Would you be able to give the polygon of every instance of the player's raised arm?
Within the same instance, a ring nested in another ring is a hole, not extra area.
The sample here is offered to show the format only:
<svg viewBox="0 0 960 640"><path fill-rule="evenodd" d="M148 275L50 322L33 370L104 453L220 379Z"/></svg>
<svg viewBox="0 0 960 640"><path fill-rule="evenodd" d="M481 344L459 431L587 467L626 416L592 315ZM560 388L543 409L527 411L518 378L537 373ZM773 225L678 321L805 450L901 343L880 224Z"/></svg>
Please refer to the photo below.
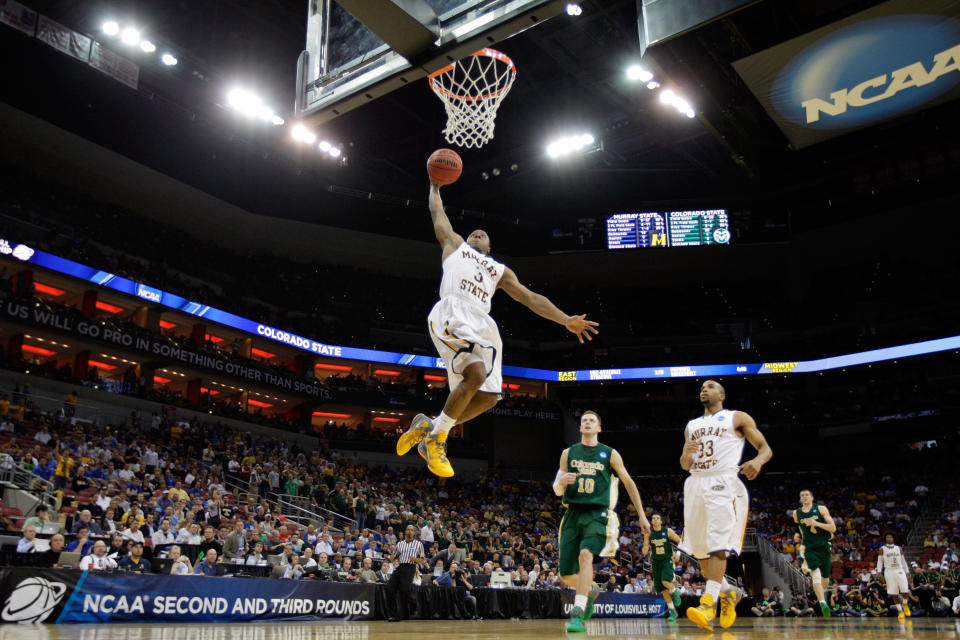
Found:
<svg viewBox="0 0 960 640"><path fill-rule="evenodd" d="M736 411L734 418L734 426L741 430L745 438L758 452L756 457L740 465L739 469L749 481L757 477L763 465L767 463L772 457L773 453L763 434L759 431L753 418L748 414L742 411Z"/></svg>
<svg viewBox="0 0 960 640"><path fill-rule="evenodd" d="M592 335L599 334L596 328L599 323L585 320L585 314L573 316L568 315L555 306L548 298L532 291L520 282L512 269L506 268L499 282L498 287L503 289L510 297L519 302L540 316L564 326L572 333L577 336L581 344L585 339L592 340Z"/></svg>
<svg viewBox="0 0 960 640"><path fill-rule="evenodd" d="M445 211L439 191L439 186L431 182L428 202L435 233L438 241L442 247L442 260L444 260L464 242L463 238L455 233Z"/></svg>
<svg viewBox="0 0 960 640"><path fill-rule="evenodd" d="M610 464L612 469L616 472L627 492L638 514L641 532L647 535L651 529L649 521L646 516L644 510L637 486L625 468L621 457L618 451L614 450L611 455Z"/></svg>

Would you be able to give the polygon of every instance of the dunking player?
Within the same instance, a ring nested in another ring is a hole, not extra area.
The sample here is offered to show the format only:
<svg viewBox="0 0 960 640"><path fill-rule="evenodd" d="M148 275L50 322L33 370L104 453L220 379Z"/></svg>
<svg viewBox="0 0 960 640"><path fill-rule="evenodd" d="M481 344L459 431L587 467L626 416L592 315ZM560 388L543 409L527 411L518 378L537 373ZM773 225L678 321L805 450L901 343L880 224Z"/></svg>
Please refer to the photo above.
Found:
<svg viewBox="0 0 960 640"><path fill-rule="evenodd" d="M735 607L742 594L734 585L724 584L728 553L740 554L746 525L749 502L747 490L737 475L739 470L749 480L756 479L763 465L772 458L772 450L750 416L744 412L724 409L725 390L717 381L708 380L701 386L700 399L705 415L688 422L684 431L685 443L680 461L681 468L691 471L684 485L684 529L679 549L701 561L701 570L708 581L699 606L687 609L687 617L703 629L711 631L718 597L721 605L720 625L727 629L736 619ZM745 440L757 449L757 457L739 465Z"/></svg>
<svg viewBox="0 0 960 640"><path fill-rule="evenodd" d="M648 550L652 550L652 565L651 576L656 590L661 592L668 608L668 621L672 622L676 621L677 613L676 609L681 603L681 598L675 584L676 575L673 560L673 547L671 543L680 543L680 537L672 529L663 526L661 514L652 514L651 519L651 530L649 534L645 534L641 554L646 556Z"/></svg>
<svg viewBox="0 0 960 640"><path fill-rule="evenodd" d="M911 613L903 594L909 594L910 590L906 570L906 562L900 547L895 544L895 537L893 533L885 533L885 543L878 556L877 572L883 572L888 594L895 599L894 608L898 610L898 619L902 622L905 616L909 617Z"/></svg>
<svg viewBox="0 0 960 640"><path fill-rule="evenodd" d="M558 472L553 486L555 494L560 496L567 509L561 521L558 538L560 575L566 584L576 589L576 596L566 631L585 632L583 622L593 615L593 603L601 590L593 582L595 556L610 557L616 553L618 546L619 522L614 510L618 497L618 481L610 471L615 473L624 486L638 514L641 531L646 535L651 530L636 485L625 469L621 456L616 450L598 442L598 434L601 430L600 416L592 411L584 411L580 423L581 442L564 450L560 459Z"/></svg>
<svg viewBox="0 0 960 640"><path fill-rule="evenodd" d="M823 505L815 504L812 491L805 489L800 492L801 507L793 512L793 519L799 526L802 539L802 555L805 568L809 570L814 591L818 599L823 617L830 617L830 607L826 600L825 591L829 586L831 567L831 540L836 529L836 525L827 508Z"/></svg>
<svg viewBox="0 0 960 640"><path fill-rule="evenodd" d="M442 247L443 276L440 287L440 299L428 315L428 330L438 352L444 361L447 370L450 392L442 412L433 420L422 414L416 415L409 429L399 438L396 447L398 455L405 455L415 444L433 474L443 477L453 476L454 472L446 456L446 441L449 430L456 424L466 422L493 407L500 400L502 381L502 343L496 323L490 316L491 300L497 289L503 289L511 297L541 316L564 326L583 343L584 339L591 340L598 323L585 320L585 315L571 316L564 313L545 297L535 293L519 282L514 272L490 256L490 237L482 230L474 230L466 241L454 231L444 210L438 186L431 184L429 206L436 236Z"/></svg>

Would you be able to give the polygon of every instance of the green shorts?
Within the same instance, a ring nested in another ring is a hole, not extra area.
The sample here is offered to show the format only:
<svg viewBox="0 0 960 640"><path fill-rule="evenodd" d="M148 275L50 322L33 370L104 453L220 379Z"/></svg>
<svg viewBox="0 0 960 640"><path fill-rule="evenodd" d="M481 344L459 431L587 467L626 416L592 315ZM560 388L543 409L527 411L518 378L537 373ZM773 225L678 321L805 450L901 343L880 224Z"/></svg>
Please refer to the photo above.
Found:
<svg viewBox="0 0 960 640"><path fill-rule="evenodd" d="M579 571L579 554L581 550L586 549L592 552L594 556L611 557L616 553L618 547L619 523L616 514L611 510L601 507L589 509L568 508L560 524L559 537L559 568L561 576L577 575Z"/></svg>
<svg viewBox="0 0 960 640"><path fill-rule="evenodd" d="M676 576L672 560L653 560L651 575L655 589L658 593L664 589L663 582L673 582Z"/></svg>
<svg viewBox="0 0 960 640"><path fill-rule="evenodd" d="M831 551L829 547L816 547L812 548L807 546L804 551L804 559L807 566L811 572L820 568L821 577L829 578L831 574Z"/></svg>

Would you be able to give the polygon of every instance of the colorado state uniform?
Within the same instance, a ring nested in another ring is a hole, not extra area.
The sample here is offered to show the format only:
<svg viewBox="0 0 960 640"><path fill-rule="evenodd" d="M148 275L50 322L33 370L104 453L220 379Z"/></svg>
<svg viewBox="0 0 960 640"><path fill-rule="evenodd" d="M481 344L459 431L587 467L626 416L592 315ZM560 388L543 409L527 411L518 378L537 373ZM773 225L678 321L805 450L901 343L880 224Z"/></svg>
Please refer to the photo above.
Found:
<svg viewBox="0 0 960 640"><path fill-rule="evenodd" d="M660 591L664 588L662 582L673 582L676 576L673 561L673 548L668 536L668 529L665 525L658 531L651 529L649 537L649 543L651 547L652 568L651 575L656 591Z"/></svg>
<svg viewBox="0 0 960 640"><path fill-rule="evenodd" d="M717 552L740 554L746 526L749 501L747 490L738 477L738 469L744 445L744 438L733 425L735 411L722 409L716 413L689 421L685 428L685 439L700 444L699 452L695 455L684 486L684 529L678 549L698 559L704 559Z"/></svg>
<svg viewBox="0 0 960 640"><path fill-rule="evenodd" d="M811 573L819 568L821 577L829 577L831 573L831 545L832 533L819 528L802 525L803 520L811 517L820 522L825 522L817 504L812 504L810 511L804 511L802 507L796 510L797 519L800 523L799 527L802 536L804 564Z"/></svg>
<svg viewBox="0 0 960 640"><path fill-rule="evenodd" d="M618 478L611 472L610 459L615 449L600 443L591 447L579 443L569 447L566 471L578 473L577 481L566 486L562 500L567 509L560 523L558 544L560 552L559 568L561 577L579 574L579 553L583 548L591 551L595 556L610 557L614 556L618 548L619 520L614 510L618 497Z"/></svg>
<svg viewBox="0 0 960 640"><path fill-rule="evenodd" d="M502 391L502 341L496 324L490 316L491 301L506 267L492 258L477 251L464 242L444 260L439 300L430 311L428 318L428 329L433 342L446 367L450 390L455 389L462 380L464 368L475 362L482 362L487 376L479 391L499 395Z"/></svg>

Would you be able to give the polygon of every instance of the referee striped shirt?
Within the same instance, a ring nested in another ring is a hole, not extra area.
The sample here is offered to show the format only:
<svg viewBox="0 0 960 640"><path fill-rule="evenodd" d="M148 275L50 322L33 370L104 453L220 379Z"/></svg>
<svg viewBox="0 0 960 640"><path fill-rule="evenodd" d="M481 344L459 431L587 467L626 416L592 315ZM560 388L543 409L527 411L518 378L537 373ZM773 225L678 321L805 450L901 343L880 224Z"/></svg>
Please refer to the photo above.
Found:
<svg viewBox="0 0 960 640"><path fill-rule="evenodd" d="M424 557L424 550L422 544L419 540L415 539L409 542L405 540L400 540L397 544L395 553L401 564L411 563L413 558L419 558Z"/></svg>

